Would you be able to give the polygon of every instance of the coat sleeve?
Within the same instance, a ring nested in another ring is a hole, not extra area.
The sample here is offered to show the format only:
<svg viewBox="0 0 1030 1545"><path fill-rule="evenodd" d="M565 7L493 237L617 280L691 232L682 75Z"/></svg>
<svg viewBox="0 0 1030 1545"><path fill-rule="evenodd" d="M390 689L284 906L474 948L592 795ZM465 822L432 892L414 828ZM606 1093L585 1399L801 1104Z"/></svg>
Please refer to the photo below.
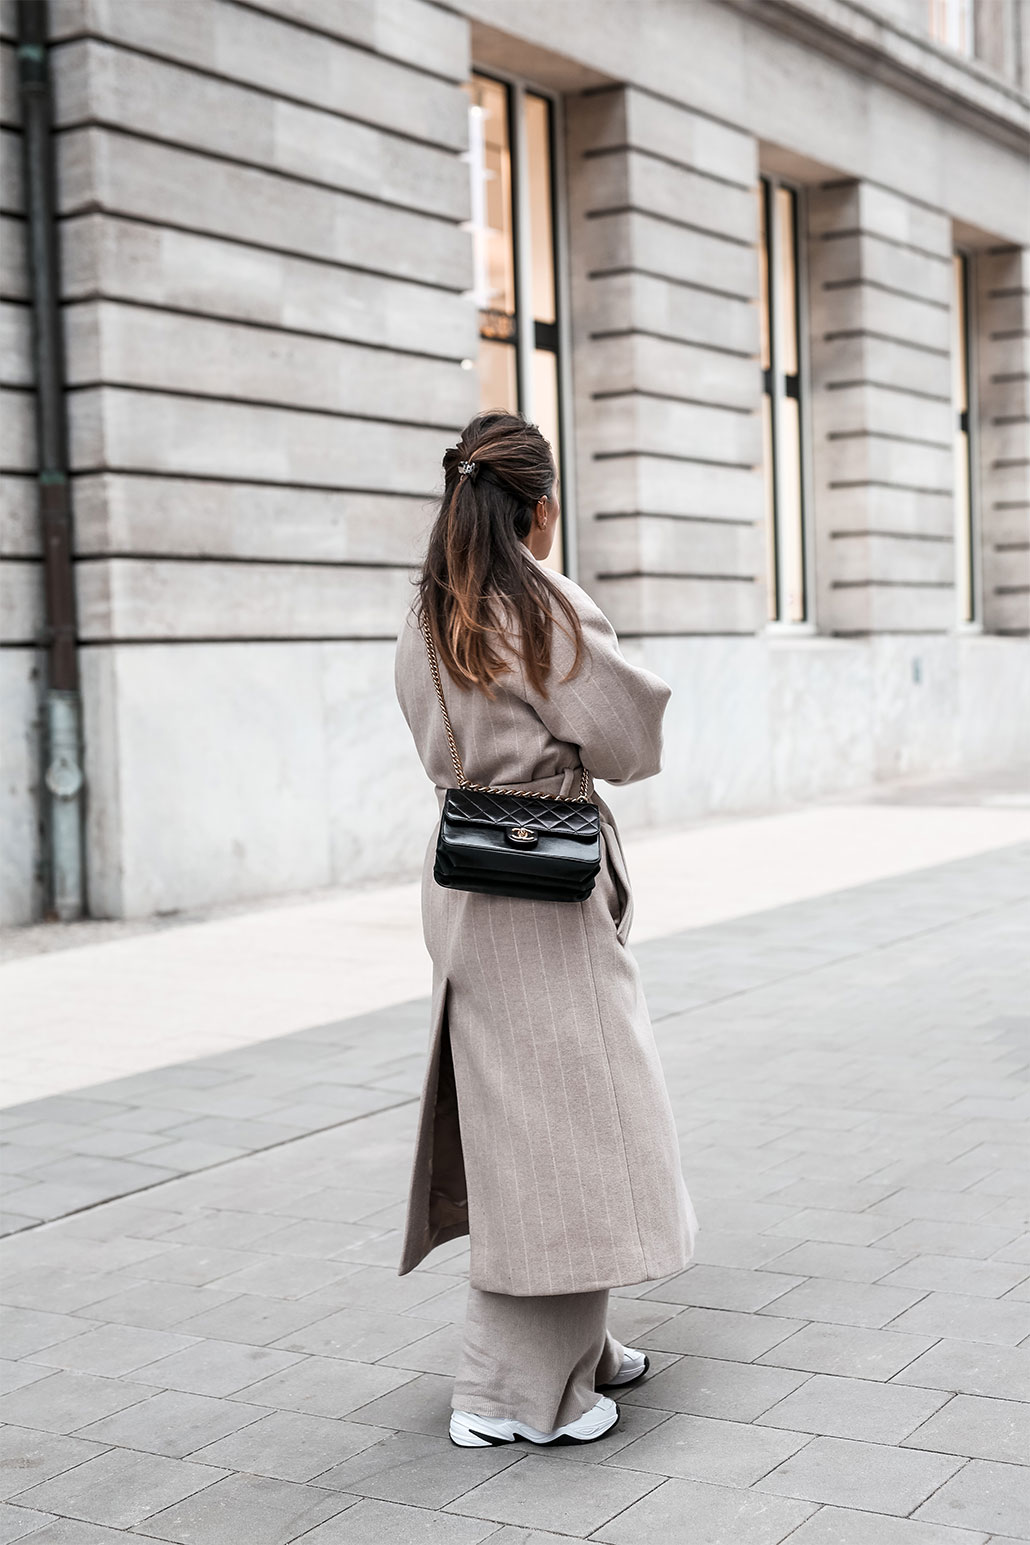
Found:
<svg viewBox="0 0 1030 1545"><path fill-rule="evenodd" d="M552 658L546 698L530 686L522 669L518 668L518 694L530 704L552 736L579 747L582 763L592 775L614 785L628 784L655 775L661 770L663 753L663 717L672 689L661 677L624 659L614 627L586 591L567 579L562 588L574 605L582 627L582 654L579 672L568 682L562 679L572 666L575 650L562 609L557 607L552 639Z"/></svg>

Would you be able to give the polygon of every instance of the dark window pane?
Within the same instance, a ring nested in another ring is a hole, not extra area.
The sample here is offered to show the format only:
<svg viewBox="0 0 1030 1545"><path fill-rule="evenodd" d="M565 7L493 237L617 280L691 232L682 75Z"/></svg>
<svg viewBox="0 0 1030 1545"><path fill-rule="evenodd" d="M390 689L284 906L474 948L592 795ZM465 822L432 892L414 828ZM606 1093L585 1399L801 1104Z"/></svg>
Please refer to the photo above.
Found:
<svg viewBox="0 0 1030 1545"><path fill-rule="evenodd" d="M778 581L778 559L776 543L775 473L773 453L772 410L770 394L766 391L762 397L762 428L765 507L767 581L767 615L769 621L776 621L779 614Z"/></svg>
<svg viewBox="0 0 1030 1545"><path fill-rule="evenodd" d="M970 439L970 373L968 299L969 277L968 258L963 252L953 256L952 357L952 392L955 416L954 427L954 468L956 581L958 595L959 620L966 623L976 621L976 555L974 538L972 484L972 455Z"/></svg>
<svg viewBox="0 0 1030 1545"><path fill-rule="evenodd" d="M759 297L760 309L760 358L762 371L767 371L771 364L769 314L769 274L767 218L767 185L764 179L759 181L758 194L760 217L760 243L759 247L760 277Z"/></svg>
<svg viewBox="0 0 1030 1545"><path fill-rule="evenodd" d="M797 264L795 246L795 220L796 196L792 190L779 186L776 191L777 245L777 285L776 304L779 326L779 368L784 375L796 375L798 371L798 321L796 309Z"/></svg>

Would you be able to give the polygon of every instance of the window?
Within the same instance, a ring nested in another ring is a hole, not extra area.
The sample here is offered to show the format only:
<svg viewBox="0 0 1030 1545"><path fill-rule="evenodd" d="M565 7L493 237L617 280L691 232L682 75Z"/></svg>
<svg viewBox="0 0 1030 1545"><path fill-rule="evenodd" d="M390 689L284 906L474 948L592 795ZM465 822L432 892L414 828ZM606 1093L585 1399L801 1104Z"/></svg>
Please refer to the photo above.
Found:
<svg viewBox="0 0 1030 1545"><path fill-rule="evenodd" d="M928 30L933 40L966 56L973 55L973 0L928 0Z"/></svg>
<svg viewBox="0 0 1030 1545"><path fill-rule="evenodd" d="M978 621L978 583L974 519L973 473L974 457L971 442L970 404L971 392L969 305L970 283L970 265L968 255L958 251L953 258L952 357L952 395L954 407L954 464L956 581L958 599L958 619L960 623L973 624Z"/></svg>
<svg viewBox="0 0 1030 1545"><path fill-rule="evenodd" d="M799 625L808 621L808 598L803 451L801 308L799 278L798 191L774 178L762 177L759 188L761 221L760 280L761 365L763 374L763 463L765 484L768 590L768 622Z"/></svg>
<svg viewBox="0 0 1030 1545"><path fill-rule="evenodd" d="M517 82L502 81L476 72L466 87L469 98L469 149L474 266L474 298L479 310L479 357L480 407L520 410L539 427L552 446L562 480L563 525L569 485L563 469L563 414L560 333L560 292L556 219L555 122L556 104L548 97ZM547 565L564 569L565 533L559 529Z"/></svg>

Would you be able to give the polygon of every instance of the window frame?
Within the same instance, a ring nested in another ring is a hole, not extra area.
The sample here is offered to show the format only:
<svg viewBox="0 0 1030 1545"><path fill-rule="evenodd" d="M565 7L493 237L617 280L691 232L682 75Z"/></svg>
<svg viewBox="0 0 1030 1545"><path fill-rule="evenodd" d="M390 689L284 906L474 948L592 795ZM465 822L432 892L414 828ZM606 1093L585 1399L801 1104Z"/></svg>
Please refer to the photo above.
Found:
<svg viewBox="0 0 1030 1545"><path fill-rule="evenodd" d="M773 217L778 187L793 195L794 275L794 304L796 324L798 421L800 438L799 469L801 516L803 618L766 617L763 633L801 637L817 634L815 552L812 400L811 395L809 305L807 251L807 204L803 185L772 171L760 170L758 187L765 209L769 351L771 445L776 571L766 574L766 605L770 590L775 595L777 611L782 611L780 588L782 527L778 516L783 504L783 464L777 453L777 401L783 393L777 389L784 373L779 368L782 329L777 325L773 282L778 260L778 222ZM764 551L769 549L769 532L765 530Z"/></svg>
<svg viewBox="0 0 1030 1545"><path fill-rule="evenodd" d="M468 77L481 76L505 87L508 93L508 130L512 169L512 214L514 261L516 380L521 411L533 406L533 359L535 332L531 294L532 250L530 231L525 99L528 94L546 101L549 108L549 146L551 181L551 225L554 250L557 404L560 445L559 464L563 573L572 580L578 579L578 555L573 400L571 376L571 283L569 249L567 183L563 102L561 94L528 78L472 60Z"/></svg>
<svg viewBox="0 0 1030 1545"><path fill-rule="evenodd" d="M962 287L962 337L965 372L965 413L960 415L953 389L951 405L953 437L961 429L961 417L965 417L967 498L968 510L963 544L959 536L960 507L958 499L957 464L953 456L954 504L953 517L955 606L955 630L964 633L983 633L983 565L979 479L980 449L978 430L979 414L975 349L977 332L976 318L975 254L969 247L954 245L952 257L961 261ZM951 301L951 345L953 351L958 335L956 315L957 288L953 286ZM968 553L968 575L960 575L958 564L964 545ZM970 616L963 616L963 593L968 593ZM953 388L955 378L953 360Z"/></svg>

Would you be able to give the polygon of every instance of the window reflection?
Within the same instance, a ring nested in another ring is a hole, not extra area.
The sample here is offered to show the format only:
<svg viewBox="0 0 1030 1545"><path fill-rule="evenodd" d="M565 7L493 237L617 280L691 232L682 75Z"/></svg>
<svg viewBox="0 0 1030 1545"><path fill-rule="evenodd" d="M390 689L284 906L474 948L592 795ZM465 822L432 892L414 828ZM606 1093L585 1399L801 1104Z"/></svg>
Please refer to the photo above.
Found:
<svg viewBox="0 0 1030 1545"><path fill-rule="evenodd" d="M956 573L960 621L970 623L976 620L976 588L972 485L972 460L970 442L970 377L968 304L969 288L969 259L963 252L953 255L952 360L952 392L955 416L954 437L954 461Z"/></svg>
<svg viewBox="0 0 1030 1545"><path fill-rule="evenodd" d="M763 383L763 449L768 567L768 620L795 623L807 620L807 605L799 315L798 195L795 189L764 177L760 183L760 330Z"/></svg>
<svg viewBox="0 0 1030 1545"><path fill-rule="evenodd" d="M560 420L558 386L558 361L556 353L536 348L533 355L533 376L534 418L544 436L552 446L557 466L561 468L561 457ZM564 563L563 530L560 524L552 550L547 561L550 566L563 572Z"/></svg>
<svg viewBox="0 0 1030 1545"><path fill-rule="evenodd" d="M550 103L545 99L527 92L525 99L526 168L531 236L531 270L532 314L537 323L556 323L554 246L552 208Z"/></svg>
<svg viewBox="0 0 1030 1545"><path fill-rule="evenodd" d="M562 457L559 328L554 212L552 103L546 97L475 73L468 83L472 220L475 271L474 290L480 321L478 372L481 408L518 409L539 426L552 447L559 470ZM565 566L561 528L546 563L559 571Z"/></svg>
<svg viewBox="0 0 1030 1545"><path fill-rule="evenodd" d="M973 0L927 0L929 33L932 39L966 56L972 56L974 49Z"/></svg>
<svg viewBox="0 0 1030 1545"><path fill-rule="evenodd" d="M480 358L481 406L514 410L518 405L517 383L514 212L508 94L503 84L475 76L466 88L470 99L469 130L475 277L474 290L480 318Z"/></svg>

